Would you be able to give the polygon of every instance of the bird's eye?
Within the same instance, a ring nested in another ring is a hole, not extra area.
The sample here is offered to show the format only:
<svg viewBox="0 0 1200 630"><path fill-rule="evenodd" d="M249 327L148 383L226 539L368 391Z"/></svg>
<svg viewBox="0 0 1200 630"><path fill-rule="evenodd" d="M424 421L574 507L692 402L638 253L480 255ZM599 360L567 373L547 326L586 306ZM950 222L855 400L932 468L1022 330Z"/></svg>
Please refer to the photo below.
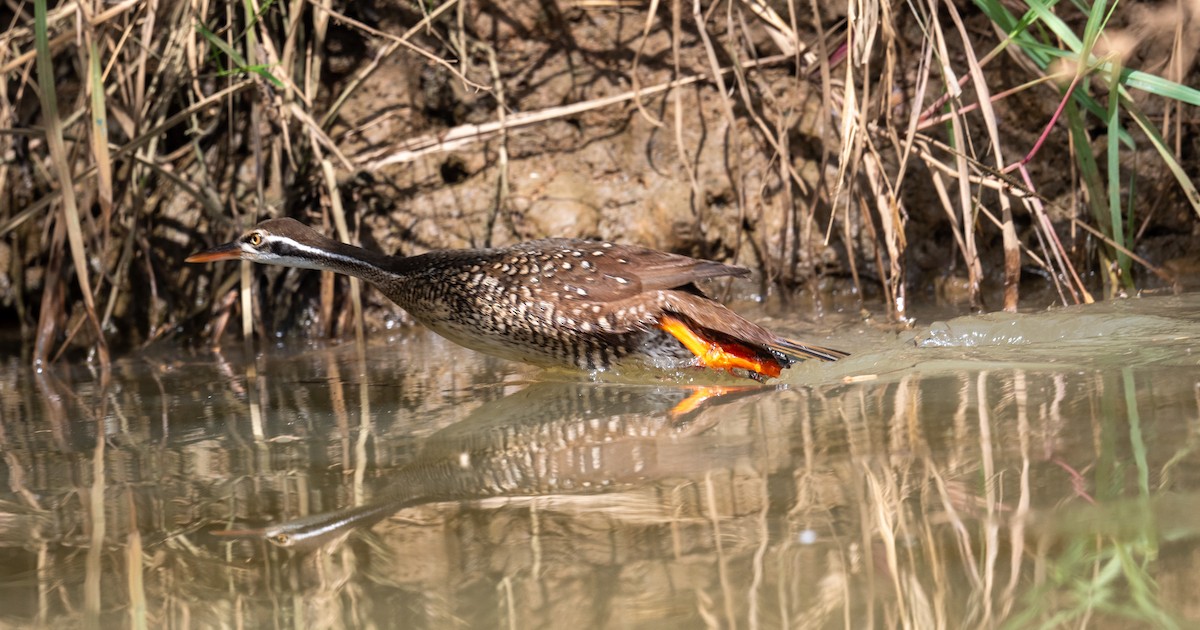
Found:
<svg viewBox="0 0 1200 630"><path fill-rule="evenodd" d="M288 534L284 533L278 533L274 538L275 542L279 545L287 545L290 539ZM258 236L259 240L261 241L261 236Z"/></svg>
<svg viewBox="0 0 1200 630"><path fill-rule="evenodd" d="M253 232L247 237L247 241L251 246L255 247L259 247L263 244L264 240L263 235L259 232Z"/></svg>

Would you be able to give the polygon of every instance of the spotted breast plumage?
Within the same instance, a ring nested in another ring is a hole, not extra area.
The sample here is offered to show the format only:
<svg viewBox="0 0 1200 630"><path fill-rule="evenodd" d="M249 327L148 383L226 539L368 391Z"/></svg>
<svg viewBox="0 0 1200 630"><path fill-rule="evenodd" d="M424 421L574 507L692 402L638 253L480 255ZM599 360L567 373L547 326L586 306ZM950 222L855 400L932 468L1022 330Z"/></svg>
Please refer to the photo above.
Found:
<svg viewBox="0 0 1200 630"><path fill-rule="evenodd" d="M846 356L843 352L787 339L745 319L705 295L695 283L707 279L748 274L744 268L634 246L578 239L544 239L496 249L439 250L411 257L385 255L328 239L291 218L265 220L233 242L187 258L189 263L243 258L266 264L330 270L364 279L433 331L461 345L487 354L548 367L569 367L595 371L630 362L658 368L697 366L726 370L757 379L773 377L798 360L812 358L830 361Z"/></svg>

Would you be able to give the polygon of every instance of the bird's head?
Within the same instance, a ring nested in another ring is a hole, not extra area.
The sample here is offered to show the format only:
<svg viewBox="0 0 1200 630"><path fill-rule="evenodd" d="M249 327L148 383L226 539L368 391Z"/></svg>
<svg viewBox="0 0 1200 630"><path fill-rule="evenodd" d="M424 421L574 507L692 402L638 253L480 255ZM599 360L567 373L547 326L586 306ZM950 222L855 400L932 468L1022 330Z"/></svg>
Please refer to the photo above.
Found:
<svg viewBox="0 0 1200 630"><path fill-rule="evenodd" d="M244 233L236 240L190 256L184 260L189 263L204 263L240 259L266 264L311 269L328 269L330 260L338 257L338 243L321 235L310 228L291 218L278 218L264 221Z"/></svg>

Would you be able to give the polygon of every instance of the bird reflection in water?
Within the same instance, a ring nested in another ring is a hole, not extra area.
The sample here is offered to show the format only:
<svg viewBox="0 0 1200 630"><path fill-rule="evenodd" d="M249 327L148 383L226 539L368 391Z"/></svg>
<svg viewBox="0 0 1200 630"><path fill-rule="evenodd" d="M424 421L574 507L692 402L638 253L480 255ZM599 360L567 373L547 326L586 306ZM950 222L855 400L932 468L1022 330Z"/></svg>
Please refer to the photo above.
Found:
<svg viewBox="0 0 1200 630"><path fill-rule="evenodd" d="M631 489L668 478L686 478L707 472L732 455L729 444L695 439L719 421L713 407L776 390L772 387L671 387L541 382L477 409L465 419L430 436L417 458L390 476L379 498L368 504L251 529L211 530L218 539L258 539L286 549L309 550L342 540L353 531L370 526L406 508L440 502L554 495L593 495Z"/></svg>

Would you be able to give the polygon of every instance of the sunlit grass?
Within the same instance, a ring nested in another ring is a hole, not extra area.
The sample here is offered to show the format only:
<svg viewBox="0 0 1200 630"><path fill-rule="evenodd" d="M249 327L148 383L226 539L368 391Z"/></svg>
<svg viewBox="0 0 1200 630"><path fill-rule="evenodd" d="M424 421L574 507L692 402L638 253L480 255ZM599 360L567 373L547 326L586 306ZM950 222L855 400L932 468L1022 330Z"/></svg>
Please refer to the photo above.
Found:
<svg viewBox="0 0 1200 630"><path fill-rule="evenodd" d="M604 22L618 12L637 12L631 37L610 39L620 90L591 92L583 84L567 101L547 106L540 91L522 88L530 72L470 30L472 12L517 13L516 8L459 6L455 0L412 7L420 17L401 34L389 33L333 4L242 0L208 5L205 14L135 3L102 4L77 20L43 3L6 33L10 93L37 92L39 115L0 138L28 137L32 167L0 162L0 182L17 202L0 209L0 238L34 249L26 258L55 286L18 295L38 316L39 360L51 359L72 343L103 350L105 340L133 348L180 329L216 337L240 317L244 336L271 328L255 310L273 302L297 311L319 301L317 329L330 335L371 297L337 300L339 280L324 280L319 294L250 299L260 276L239 270L242 299L229 300L231 277L180 267L186 249L226 239L258 217L287 212L335 228L340 239L355 239L356 211L344 201L365 191L391 198L402 173L422 169L456 151L491 157L461 185L494 190L479 243L541 235L518 234L510 172L524 157L509 148L524 130L588 115L622 117L629 106L675 146L664 154L690 189L698 235L727 228L736 261L763 270L763 291L816 290L826 264L854 295L879 294L891 319L903 322L934 276L965 279L965 303L981 308L988 293L1004 295L992 308L1017 309L1029 268L1038 268L1063 303L1088 302L1099 287L1110 296L1176 280L1139 241L1152 224L1146 201L1176 193L1200 214L1200 201L1183 146L1192 130L1178 121L1200 103L1193 76L1131 67L1119 20L1130 3L1072 2L978 0L971 6L880 5L876 13L849 12L844 22L822 23L820 3L735 1L674 8L665 3L579 3L570 9ZM488 114L454 126L430 125L362 150L350 140L364 131L343 118L344 107L396 53L450 76L465 109ZM721 183L701 181L684 130L703 126L731 157ZM327 74L330 23L365 46L344 80ZM1022 100L1052 99L1054 113L1013 130L1006 120ZM707 207L714 188L728 188L727 211ZM912 270L940 255L945 265L914 279ZM86 90L86 98L59 101L62 87ZM64 243L72 264L56 267L56 242ZM1070 155L1070 165L1050 163L1050 146ZM696 110L683 98L692 91L712 108ZM941 205L941 214L916 212L915 202ZM422 211L424 201L415 196L393 201ZM1017 69L1006 74L995 71L1002 57ZM1042 199L1041 190L1064 188L1067 193ZM5 112L29 106L4 100Z"/></svg>
<svg viewBox="0 0 1200 630"><path fill-rule="evenodd" d="M1002 3L994 0L977 0L977 4L1008 36L1010 44L1018 48L1044 72L1054 75L1066 68L1062 91L1076 164L1088 191L1087 202L1097 223L1115 243L1126 250L1135 249L1132 240L1135 183L1132 174L1126 183L1121 174L1122 145L1131 152L1137 151L1137 142L1122 121L1133 120L1156 150L1199 216L1200 198L1191 179L1180 166L1177 157L1167 148L1158 131L1143 115L1128 90L1135 89L1165 100L1172 100L1194 106L1200 105L1200 90L1167 79L1124 67L1120 56L1130 50L1113 49L1098 57L1095 52L1118 5L1101 0L1088 5L1081 3L1070 5L1087 17L1082 38L1052 9L1060 3L1030 0L1030 10L1019 19L1015 18ZM1089 125L1085 112L1103 120L1106 128L1105 171L1101 172L1087 132ZM1134 287L1129 255L1115 247L1105 258L1116 259L1121 275L1110 284L1115 287L1119 283L1130 289ZM1106 88L1107 105L1101 105L1089 91L1092 76ZM1056 122L1052 119L1046 129L1050 130Z"/></svg>

